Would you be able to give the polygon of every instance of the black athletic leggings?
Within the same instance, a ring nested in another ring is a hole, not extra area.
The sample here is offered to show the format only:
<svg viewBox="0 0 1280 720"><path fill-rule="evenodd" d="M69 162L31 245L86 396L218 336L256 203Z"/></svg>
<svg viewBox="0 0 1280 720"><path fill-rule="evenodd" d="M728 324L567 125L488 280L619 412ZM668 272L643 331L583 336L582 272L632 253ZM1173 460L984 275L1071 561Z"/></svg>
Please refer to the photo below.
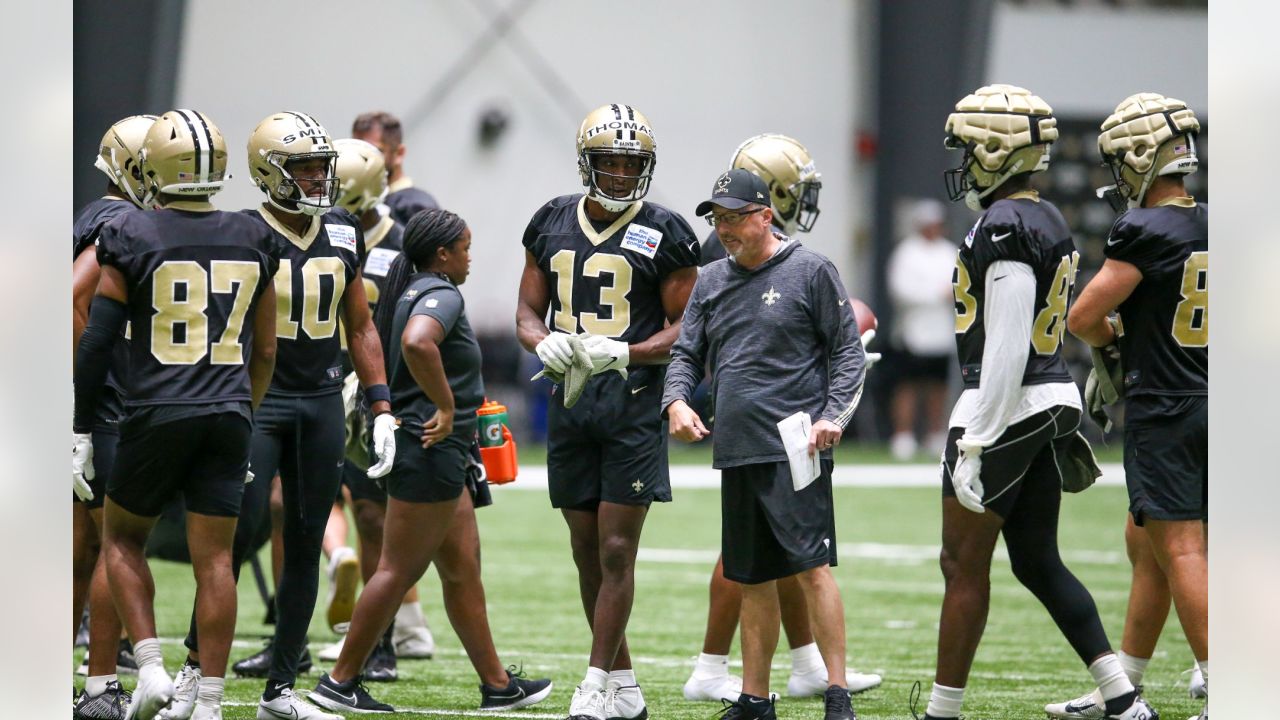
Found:
<svg viewBox="0 0 1280 720"><path fill-rule="evenodd" d="M234 563L237 578L240 565L258 545L252 541L270 529L268 506L271 480L278 471L281 476L284 508L284 564L275 599L276 615L273 656L268 678L271 683L294 683L318 593L318 569L324 531L340 485L344 454L345 436L343 407L339 392L319 397L290 397L268 394L255 414L251 461L255 477L253 493L246 493L241 524L237 529ZM188 647L197 648L194 624L187 640Z"/></svg>

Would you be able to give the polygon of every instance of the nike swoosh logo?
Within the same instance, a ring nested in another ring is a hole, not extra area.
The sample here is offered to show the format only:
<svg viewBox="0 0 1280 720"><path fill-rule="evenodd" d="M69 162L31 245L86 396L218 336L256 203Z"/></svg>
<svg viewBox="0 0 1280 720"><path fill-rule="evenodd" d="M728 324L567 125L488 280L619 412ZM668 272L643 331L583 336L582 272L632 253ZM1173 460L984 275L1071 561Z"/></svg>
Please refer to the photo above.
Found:
<svg viewBox="0 0 1280 720"><path fill-rule="evenodd" d="M291 686L287 683L282 683L280 684L276 684L274 689L279 690L286 688Z"/></svg>
<svg viewBox="0 0 1280 720"><path fill-rule="evenodd" d="M631 390L631 394L633 395L637 394L647 388L647 385L643 385L638 387Z"/></svg>
<svg viewBox="0 0 1280 720"><path fill-rule="evenodd" d="M340 699L353 705L357 704L357 698L354 692L349 696L343 694L332 688L326 688L328 693Z"/></svg>
<svg viewBox="0 0 1280 720"><path fill-rule="evenodd" d="M1004 275L993 278L993 282L996 282L1006 277L1007 277L1007 275Z"/></svg>
<svg viewBox="0 0 1280 720"><path fill-rule="evenodd" d="M296 709L291 707L289 713L290 714L284 714L266 707L260 704L259 707L268 711L272 715L278 718L281 718L285 720L297 720L299 716Z"/></svg>
<svg viewBox="0 0 1280 720"><path fill-rule="evenodd" d="M838 306L843 306L847 303L847 299L843 299L838 301Z"/></svg>
<svg viewBox="0 0 1280 720"><path fill-rule="evenodd" d="M992 234L992 242L999 242L1011 236L1011 232L1000 234Z"/></svg>
<svg viewBox="0 0 1280 720"><path fill-rule="evenodd" d="M518 699L525 696L523 689L518 689L515 693L508 695L490 695L491 698L503 700L511 700Z"/></svg>
<svg viewBox="0 0 1280 720"><path fill-rule="evenodd" d="M1109 237L1106 244L1108 246L1112 246L1120 242L1122 238L1113 237Z"/></svg>
<svg viewBox="0 0 1280 720"><path fill-rule="evenodd" d="M1067 704L1064 708L1065 711L1069 713L1080 713L1096 707L1096 703L1091 702L1085 705L1078 705Z"/></svg>

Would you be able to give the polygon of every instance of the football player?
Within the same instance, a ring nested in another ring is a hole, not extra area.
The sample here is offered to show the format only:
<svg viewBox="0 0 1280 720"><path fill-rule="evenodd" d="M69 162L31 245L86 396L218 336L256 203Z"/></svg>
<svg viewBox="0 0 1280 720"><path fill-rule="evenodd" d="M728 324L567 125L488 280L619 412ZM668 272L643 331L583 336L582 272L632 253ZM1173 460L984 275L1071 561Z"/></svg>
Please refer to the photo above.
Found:
<svg viewBox="0 0 1280 720"><path fill-rule="evenodd" d="M1049 104L1021 87L991 84L961 99L946 121L946 147L963 152L961 163L944 174L949 196L982 213L958 252L954 280L957 344L964 389L951 414L942 467L943 510L941 566L945 581L935 678L925 718L958 718L972 662L982 635L989 604L991 559L998 536L1003 535L1014 575L1041 602L1101 688L1107 718L1145 720L1155 715L1127 678L1104 632L1091 594L1062 563L1057 542L1057 526L1065 469L1079 459L1093 468L1092 452L1077 431L1081 415L1080 396L1060 352L1078 255L1062 213L1030 187L1031 175L1048 168L1050 147L1059 135Z"/></svg>
<svg viewBox="0 0 1280 720"><path fill-rule="evenodd" d="M554 388L549 411L547 456L550 499L566 520L592 640L588 671L572 698L569 715L580 720L648 716L624 634L634 595L634 562L649 503L671 501L665 425L659 410L665 370L697 272L699 245L690 226L679 214L646 200L656 163L656 140L649 120L632 106L612 103L589 112L577 134L578 169L586 192L553 198L535 213L523 234L526 262L520 285L516 320L518 340L527 351L535 352L551 373L564 373L571 359L570 338L582 332L594 372L577 403L566 409L558 399L563 387Z"/></svg>
<svg viewBox="0 0 1280 720"><path fill-rule="evenodd" d="M243 213L278 238L284 249L275 281L278 314L276 321L279 355L270 388L254 417L253 456L254 471L269 479L279 471L283 493L283 567L276 593L276 623L273 637L264 650L232 666L238 675L267 678L258 710L258 718L336 718L302 701L292 690L300 667L311 665L305 638L316 600L321 544L331 505L339 490L345 445L339 317L351 359L373 411L373 445L379 461L368 470L375 477L388 471L394 459L394 431L380 343L371 320L361 270L366 251L360 220L334 205L340 183L333 169L337 155L328 132L310 114L280 111L261 120L248 141L248 166L253 183L266 195L263 205ZM195 634L188 635L189 660L204 661ZM193 675L199 670L189 662L183 671Z"/></svg>
<svg viewBox="0 0 1280 720"><path fill-rule="evenodd" d="M821 177L808 150L795 139L779 134L761 134L748 139L738 146L731 159L731 169L746 168L764 180L769 190L774 232L787 235L811 231L819 213L818 197L821 186ZM717 701L723 699L734 703L741 693L741 679L728 673L729 652L739 619L741 607L741 585L724 578L722 557L717 562L710 584L709 612L703 648L683 689L684 697L689 700ZM826 668L811 630L804 596L797 577L790 577L777 580L782 625L787 635L792 661L792 671L787 686L788 695L800 697L823 694L828 686ZM849 670L847 674L848 690L854 694L881 685L882 676ZM702 265L727 256L717 231L713 229L702 244ZM874 337L874 331L869 330L861 336L864 345Z"/></svg>
<svg viewBox="0 0 1280 720"><path fill-rule="evenodd" d="M74 626L79 625L86 594L90 594L97 610L90 614L87 680L75 708L76 718L124 718L130 695L119 686L117 670L137 670L130 657L122 657L116 644L123 627L112 603L103 556L99 551L102 538L104 486L110 474L118 439L118 425L122 411L121 396L128 349L118 338L104 387L100 392L92 430L94 448L93 479L84 484L81 478L73 477L73 600ZM95 245L104 225L122 214L142 207L145 191L139 157L147 132L157 116L135 115L116 122L104 133L95 166L109 177L104 196L89 203L78 213L73 230L73 348L78 345L87 321L92 299L98 285L100 272Z"/></svg>
<svg viewBox="0 0 1280 720"><path fill-rule="evenodd" d="M1098 142L1102 158L1113 174L1116 184L1098 191L1120 214L1104 246L1105 262L1074 303L1068 316L1068 330L1094 348L1095 361L1086 396L1091 413L1101 413L1101 403L1125 398L1124 463L1130 501L1125 537L1134 571L1120 660L1133 684L1140 685L1169 611L1171 597L1202 676L1208 678L1207 588L1208 382L1208 207L1188 195L1182 177L1197 170L1196 138L1200 125L1192 110L1183 101L1148 92L1126 97L1102 125ZM1094 718L1101 701L1096 692L1066 703L1045 706L1050 715L1065 718Z"/></svg>
<svg viewBox="0 0 1280 720"><path fill-rule="evenodd" d="M373 111L358 116L352 124L352 137L370 142L383 153L388 176L388 194L385 200L395 221L403 227L418 212L425 209L434 209L439 207L435 197L414 185L413 179L404 173L403 165L406 149L402 143L403 133L400 120L389 112Z"/></svg>
<svg viewBox="0 0 1280 720"><path fill-rule="evenodd" d="M128 716L148 720L171 701L175 685L164 669L154 619L154 584L144 554L147 538L163 507L179 492L185 497L187 534L197 586L196 619L205 638L203 676L196 691L195 718L220 718L225 669L235 624L236 594L231 569L232 542L249 462L252 408L262 400L271 378L276 348L274 276L283 247L268 229L243 215L215 211L208 198L223 187L227 155L223 136L206 116L190 109L166 112L149 127L140 155L145 192L141 204L158 203L160 210L124 214L101 229L96 246L101 275L87 325L81 337L76 358L73 474L84 474L92 461L91 430L113 347L127 320L131 328L123 417L114 467L107 481L105 552L112 596L133 641L140 675Z"/></svg>

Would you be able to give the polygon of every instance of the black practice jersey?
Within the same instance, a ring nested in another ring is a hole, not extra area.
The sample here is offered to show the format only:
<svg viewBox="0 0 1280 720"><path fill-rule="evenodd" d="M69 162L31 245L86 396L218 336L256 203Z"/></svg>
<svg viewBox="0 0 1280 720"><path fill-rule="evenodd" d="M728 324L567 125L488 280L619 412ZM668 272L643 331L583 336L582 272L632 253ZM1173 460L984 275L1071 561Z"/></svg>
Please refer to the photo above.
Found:
<svg viewBox="0 0 1280 720"><path fill-rule="evenodd" d="M1000 259L1030 265L1036 279L1036 300L1029 356L1021 385L1073 381L1060 352L1079 257L1066 222L1056 207L1031 193L1019 193L1014 196L996 201L978 220L959 250L953 280L956 315L955 330L964 388L979 388L985 340L984 315L985 282L989 266Z"/></svg>
<svg viewBox="0 0 1280 720"><path fill-rule="evenodd" d="M93 248L104 226L112 220L128 212L139 209L130 200L105 195L84 206L76 216L73 227L73 260L86 250ZM128 342L126 329L114 347L111 370L107 374L106 385L118 393L123 393L127 370Z"/></svg>
<svg viewBox="0 0 1280 720"><path fill-rule="evenodd" d="M441 323L445 335L439 346L442 364L454 398L455 410L453 434L470 439L476 428L476 412L484 400L484 388L481 373L481 351L465 313L465 303L458 289L445 277L435 273L425 272L413 275L396 305L388 351L388 373L392 412L416 434L420 434L421 425L434 415L436 407L414 379L403 357L400 340L411 317L425 314Z"/></svg>
<svg viewBox="0 0 1280 720"><path fill-rule="evenodd" d="M348 285L356 279L364 259L364 237L358 220L344 209L336 208L321 216L313 218L302 236L296 235L272 216L268 210L260 207L243 212L277 234L284 249L275 281L277 300L277 357L270 392L289 396L316 396L340 391L343 378L339 329L341 299Z"/></svg>
<svg viewBox="0 0 1280 720"><path fill-rule="evenodd" d="M126 407L203 404L221 401L251 401L251 393L246 361L252 345L252 316L258 299L275 274L281 249L279 241L266 228L238 213L165 209L125 214L103 228L98 243L99 264L114 267L124 275L128 292L128 314L132 336L125 396Z"/></svg>
<svg viewBox="0 0 1280 720"><path fill-rule="evenodd" d="M378 224L366 232L364 237L365 259L362 268L362 274L364 287L371 312L375 309L385 285L386 277L394 260L403 252L403 226L390 216L385 216Z"/></svg>
<svg viewBox="0 0 1280 720"><path fill-rule="evenodd" d="M1120 341L1128 419L1145 410L1159 412L1172 410L1177 401L1163 399L1208 395L1208 208L1204 203L1188 207L1173 205L1127 210L1115 222L1105 248L1106 257L1135 265L1142 273L1142 280L1119 308L1123 332Z"/></svg>
<svg viewBox="0 0 1280 720"><path fill-rule="evenodd" d="M390 192L385 199L385 204L390 208L392 218L402 226L407 225L410 219L417 213L426 209L438 209L440 206L433 196L418 188L411 185Z"/></svg>
<svg viewBox="0 0 1280 720"><path fill-rule="evenodd" d="M554 198L535 213L524 233L523 246L533 255L544 274L552 295L550 329L571 333L587 332L634 344L648 338L665 327L666 317L661 301L660 284L668 274L685 267L697 267L701 248L689 225L680 215L653 203L637 202L610 224L594 223L586 216L582 194Z"/></svg>

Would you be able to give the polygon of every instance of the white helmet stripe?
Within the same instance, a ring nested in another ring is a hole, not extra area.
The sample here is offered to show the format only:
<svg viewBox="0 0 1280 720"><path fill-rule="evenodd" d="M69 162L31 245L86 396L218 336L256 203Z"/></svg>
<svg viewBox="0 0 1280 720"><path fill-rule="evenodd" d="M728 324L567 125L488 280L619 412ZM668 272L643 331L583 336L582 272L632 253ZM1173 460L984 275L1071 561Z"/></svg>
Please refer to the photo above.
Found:
<svg viewBox="0 0 1280 720"><path fill-rule="evenodd" d="M196 182L205 183L209 181L209 174L214 162L212 137L207 124L199 113L191 110L180 109L176 111L186 122L196 145L195 168Z"/></svg>

